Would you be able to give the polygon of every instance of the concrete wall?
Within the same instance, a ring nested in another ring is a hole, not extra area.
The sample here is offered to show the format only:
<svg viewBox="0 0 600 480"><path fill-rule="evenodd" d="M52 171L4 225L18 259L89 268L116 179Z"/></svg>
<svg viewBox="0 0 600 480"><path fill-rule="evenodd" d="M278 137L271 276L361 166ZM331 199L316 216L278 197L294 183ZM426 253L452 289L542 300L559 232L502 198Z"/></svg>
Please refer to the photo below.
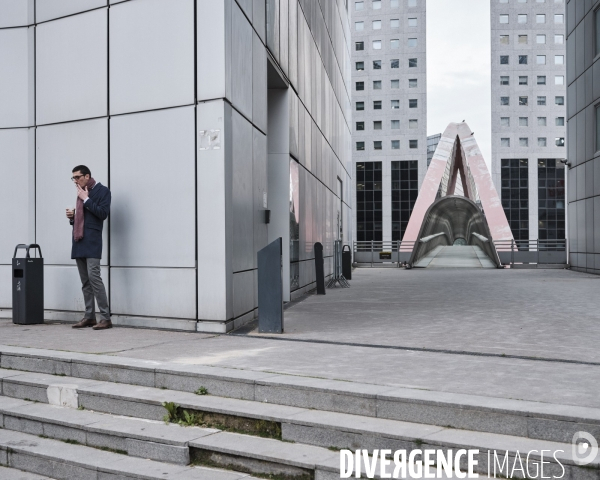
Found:
<svg viewBox="0 0 600 480"><path fill-rule="evenodd" d="M96 180L110 187L113 197L112 211L104 230L103 273L110 292L111 307L115 323L208 331L226 331L256 317L256 253L276 231L264 222L264 209L289 211L289 175L283 185L269 185L267 173L268 103L267 61L273 63L288 87L289 137L286 161L297 161L310 192L301 196L301 233L307 266L312 256L312 244L318 237L331 257L334 225L327 221L337 192L337 177L344 181L344 215L349 216L350 166L349 27L345 1L251 0L95 0L61 1L26 0L3 2L0 26L0 116L0 224L4 233L0 238L0 309L11 309L10 259L16 243L40 243L45 257L47 318L80 319L83 305L77 271L70 257L71 231L63 211L75 203L75 190L69 179L73 165L88 164ZM297 295L314 285L314 270L304 266L293 288ZM270 190L287 191L284 206L271 203ZM352 238L347 223L345 238ZM320 190L322 198L311 193Z"/></svg>
<svg viewBox="0 0 600 480"><path fill-rule="evenodd" d="M568 128L568 158L573 167L568 170L568 207L570 262L574 270L600 274L600 143L597 139L598 124L600 120L597 108L600 104L600 51L596 49L597 36L600 32L595 23L600 1L584 0L570 0L567 5L567 37Z"/></svg>

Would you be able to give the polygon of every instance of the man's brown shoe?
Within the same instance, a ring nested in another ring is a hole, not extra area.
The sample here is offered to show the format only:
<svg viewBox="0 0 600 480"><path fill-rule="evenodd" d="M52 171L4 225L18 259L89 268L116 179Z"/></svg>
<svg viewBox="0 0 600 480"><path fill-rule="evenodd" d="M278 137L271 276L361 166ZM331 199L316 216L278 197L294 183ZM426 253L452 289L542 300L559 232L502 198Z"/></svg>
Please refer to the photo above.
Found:
<svg viewBox="0 0 600 480"><path fill-rule="evenodd" d="M99 324L94 326L93 325L93 330L99 330L108 329L112 328L112 322L109 320L101 320Z"/></svg>
<svg viewBox="0 0 600 480"><path fill-rule="evenodd" d="M83 318L81 321L72 326L72 328L77 329L81 328L92 327L96 325L97 323L95 319L91 319Z"/></svg>

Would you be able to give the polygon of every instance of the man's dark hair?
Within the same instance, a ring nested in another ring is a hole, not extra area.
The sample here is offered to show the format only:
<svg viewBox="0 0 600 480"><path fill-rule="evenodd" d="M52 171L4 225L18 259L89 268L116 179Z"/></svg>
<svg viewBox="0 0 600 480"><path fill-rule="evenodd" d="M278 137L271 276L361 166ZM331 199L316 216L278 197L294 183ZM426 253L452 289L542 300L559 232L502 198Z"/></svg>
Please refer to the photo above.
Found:
<svg viewBox="0 0 600 480"><path fill-rule="evenodd" d="M83 175L90 175L91 177L91 172L89 168L87 166L83 165L79 165L75 167L74 167L72 171L73 172L79 171Z"/></svg>

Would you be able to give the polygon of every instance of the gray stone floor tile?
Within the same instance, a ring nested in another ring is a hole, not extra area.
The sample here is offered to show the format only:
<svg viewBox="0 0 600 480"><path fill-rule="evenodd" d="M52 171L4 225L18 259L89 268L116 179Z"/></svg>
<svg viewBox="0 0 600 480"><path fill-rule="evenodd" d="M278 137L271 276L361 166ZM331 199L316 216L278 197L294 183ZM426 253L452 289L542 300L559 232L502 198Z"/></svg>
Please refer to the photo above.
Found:
<svg viewBox="0 0 600 480"><path fill-rule="evenodd" d="M54 480L49 477L35 474L11 468L0 467L0 478L3 480Z"/></svg>

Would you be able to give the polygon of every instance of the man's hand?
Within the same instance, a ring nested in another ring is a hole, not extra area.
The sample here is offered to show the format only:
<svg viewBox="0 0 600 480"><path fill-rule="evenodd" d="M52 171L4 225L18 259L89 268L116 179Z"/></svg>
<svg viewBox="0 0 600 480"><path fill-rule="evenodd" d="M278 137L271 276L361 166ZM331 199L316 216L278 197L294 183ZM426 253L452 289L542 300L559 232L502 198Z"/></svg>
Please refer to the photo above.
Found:
<svg viewBox="0 0 600 480"><path fill-rule="evenodd" d="M66 211L66 217L70 219L73 219L74 217L74 210L67 208Z"/></svg>
<svg viewBox="0 0 600 480"><path fill-rule="evenodd" d="M83 201L85 201L88 197L88 192L87 185L85 188L81 188L79 184L76 184L77 189L77 193L78 197L79 198Z"/></svg>

